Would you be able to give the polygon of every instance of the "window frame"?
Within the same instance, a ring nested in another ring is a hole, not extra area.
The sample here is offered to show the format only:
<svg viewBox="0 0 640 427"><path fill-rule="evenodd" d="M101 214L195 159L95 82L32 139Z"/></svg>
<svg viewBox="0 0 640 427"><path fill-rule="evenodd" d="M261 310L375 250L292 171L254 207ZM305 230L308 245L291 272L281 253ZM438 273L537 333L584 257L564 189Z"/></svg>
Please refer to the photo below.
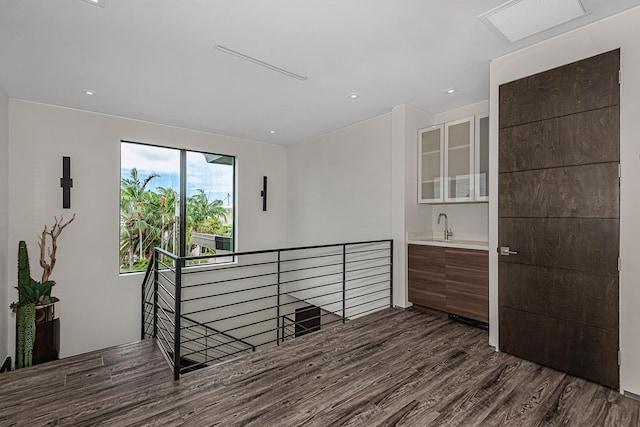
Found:
<svg viewBox="0 0 640 427"><path fill-rule="evenodd" d="M120 180L119 198L122 199L122 191L121 187L122 179L122 143L144 146L173 150L179 152L179 214L178 252L176 255L174 247L174 255L181 257L186 257L187 204L187 153L206 154L219 156L233 158L232 175L232 236L231 234L232 242L231 253L235 253L237 246L237 236L238 232L237 221L237 201L238 199L236 191L237 183L237 155L224 154L207 151L190 149L173 146L165 146L158 144L126 140L122 139L120 142L120 156L119 160L120 164L119 170ZM205 268L210 269L215 267L218 263L207 263L205 264L189 265L183 266L183 269L201 269ZM138 273L144 273L144 271L121 271L119 261L118 266L119 275L126 275ZM228 264L237 262L236 256L230 256L231 260L220 264ZM120 236L118 239L118 246L120 246ZM121 214L120 210L119 219Z"/></svg>

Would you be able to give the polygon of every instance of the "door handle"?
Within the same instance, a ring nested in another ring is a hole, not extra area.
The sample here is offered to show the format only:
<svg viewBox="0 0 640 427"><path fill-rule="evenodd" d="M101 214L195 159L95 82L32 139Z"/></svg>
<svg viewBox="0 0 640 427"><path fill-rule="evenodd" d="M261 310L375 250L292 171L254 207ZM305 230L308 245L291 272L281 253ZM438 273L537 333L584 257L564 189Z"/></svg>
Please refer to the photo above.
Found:
<svg viewBox="0 0 640 427"><path fill-rule="evenodd" d="M504 247L504 246L499 248L499 252L501 256L517 255L519 253L516 251L511 251L509 247Z"/></svg>

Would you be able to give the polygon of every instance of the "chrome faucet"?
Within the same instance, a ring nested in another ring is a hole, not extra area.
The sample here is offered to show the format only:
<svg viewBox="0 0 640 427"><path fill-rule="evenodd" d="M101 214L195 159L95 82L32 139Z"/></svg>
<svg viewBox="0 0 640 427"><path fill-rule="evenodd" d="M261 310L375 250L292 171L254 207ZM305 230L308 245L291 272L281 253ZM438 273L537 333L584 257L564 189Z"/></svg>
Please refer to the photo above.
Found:
<svg viewBox="0 0 640 427"><path fill-rule="evenodd" d="M450 237L453 236L453 232L449 229L448 224L448 218L446 214L444 213L440 213L438 217L438 224L440 224L441 217L443 217L444 215L445 223L444 236L444 240L449 240Z"/></svg>

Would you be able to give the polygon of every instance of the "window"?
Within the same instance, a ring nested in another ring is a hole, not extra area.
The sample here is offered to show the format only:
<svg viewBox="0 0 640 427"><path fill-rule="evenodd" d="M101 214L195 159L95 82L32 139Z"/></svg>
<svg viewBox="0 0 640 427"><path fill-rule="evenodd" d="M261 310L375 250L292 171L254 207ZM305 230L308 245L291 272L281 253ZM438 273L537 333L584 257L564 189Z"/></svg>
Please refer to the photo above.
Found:
<svg viewBox="0 0 640 427"><path fill-rule="evenodd" d="M121 146L120 216L120 273L146 270L154 247L159 247L181 256L229 253L234 251L235 158L231 156L161 147L122 141ZM181 189L185 189L184 207L181 207ZM214 263L216 259L205 259L196 263ZM184 234L180 232L182 226L185 230Z"/></svg>

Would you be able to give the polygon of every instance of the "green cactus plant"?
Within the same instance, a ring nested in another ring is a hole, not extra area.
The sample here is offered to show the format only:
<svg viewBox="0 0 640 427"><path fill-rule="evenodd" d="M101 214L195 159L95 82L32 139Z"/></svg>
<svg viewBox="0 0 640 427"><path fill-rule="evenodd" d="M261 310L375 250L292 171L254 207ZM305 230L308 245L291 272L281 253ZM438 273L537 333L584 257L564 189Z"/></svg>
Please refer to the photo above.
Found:
<svg viewBox="0 0 640 427"><path fill-rule="evenodd" d="M42 283L35 280L30 276L30 267L27 246L25 241L20 241L18 252L18 285L16 288L18 291L18 302L11 303L11 308L17 313L17 337L16 360L16 368L19 368L31 366L33 351L35 340L35 331L36 305L44 305L58 301L56 297L51 297L51 288L55 282L47 281Z"/></svg>
<svg viewBox="0 0 640 427"><path fill-rule="evenodd" d="M17 311L18 317L16 359L16 369L31 366L32 362L33 350L35 342L36 328L35 322L36 310L34 303L29 303L20 306Z"/></svg>
<svg viewBox="0 0 640 427"><path fill-rule="evenodd" d="M48 312L44 306L60 301L51 295L52 286L56 283L49 279L56 262L57 239L65 227L75 220L75 213L70 220L64 223L62 215L60 218L54 217L54 223L50 229L45 225L39 240L40 256L40 265L43 269L41 281L34 280L31 276L27 246L25 241L20 241L18 251L18 302L13 302L10 306L16 314L17 337L16 354L16 368L31 366L33 361L33 353L36 336L36 315L43 317L37 319L38 322L45 321ZM48 251L47 239L51 239L51 247Z"/></svg>

